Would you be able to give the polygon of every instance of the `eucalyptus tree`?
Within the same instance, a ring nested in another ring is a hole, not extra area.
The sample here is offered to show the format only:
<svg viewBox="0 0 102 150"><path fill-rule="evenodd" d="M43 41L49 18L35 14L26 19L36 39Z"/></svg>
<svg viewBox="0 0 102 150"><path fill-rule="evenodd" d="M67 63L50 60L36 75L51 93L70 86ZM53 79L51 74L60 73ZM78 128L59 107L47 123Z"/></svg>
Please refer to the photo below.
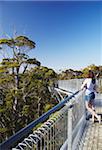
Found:
<svg viewBox="0 0 102 150"><path fill-rule="evenodd" d="M5 132L6 136L6 137L11 135L14 134L19 127L16 127L16 124L20 117L19 110L19 105L20 99L25 96L23 95L22 94L22 89L25 87L21 87L20 81L21 82L21 76L25 74L27 70L30 66L40 66L40 62L34 58L30 58L29 55L27 55L29 51L35 48L36 44L26 36L16 36L18 37L10 38L11 39L4 38L0 39L0 51L3 56L4 56L0 65L0 91L2 91L2 98L0 106L0 126L1 134ZM5 51L8 55L9 52L9 57L5 56Z"/></svg>
<svg viewBox="0 0 102 150"><path fill-rule="evenodd" d="M7 73L11 78L11 74L12 75L14 82L14 84L15 98L13 106L13 109L15 110L18 108L16 108L18 103L16 94L19 88L19 83L20 79L19 77L22 72L24 74L28 67L29 67L29 63L31 65L37 65L39 66L40 64L41 63L34 58L28 58L30 57L26 54L32 49L35 48L35 42L31 41L28 37L22 36L17 36L17 37L10 39L0 39L0 45L5 45L9 47L9 52L11 49L11 58L4 58L1 64L1 73L3 70L3 72L6 76L5 80L7 79L8 81L7 77ZM0 49L3 50L3 49L4 48Z"/></svg>
<svg viewBox="0 0 102 150"><path fill-rule="evenodd" d="M23 97L22 99L24 104L22 109L20 106L21 110L21 113L24 117L26 119L26 123L27 123L32 120L32 118L34 119L38 117L46 111L47 111L46 106L47 104L50 107L54 106L56 103L56 101L51 99L51 93L49 91L48 86L53 84L53 82L57 79L57 75L53 70L46 67L41 66L39 67L35 67L30 70L21 77L23 78L22 81L21 86L23 87L22 91Z"/></svg>
<svg viewBox="0 0 102 150"><path fill-rule="evenodd" d="M0 93L1 97L0 106L0 131L1 141L5 140L7 138L25 126L30 122L38 117L43 113L56 104L56 101L51 99L51 94L48 89L48 86L53 84L53 82L57 79L57 75L53 70L46 67L41 66L41 63L35 58L30 58L28 54L30 50L35 48L36 44L27 37L23 36L17 36L17 37L9 39L0 39L0 51L5 57L3 58L1 63L0 66ZM9 53L9 57L5 56L5 53L5 52Z"/></svg>

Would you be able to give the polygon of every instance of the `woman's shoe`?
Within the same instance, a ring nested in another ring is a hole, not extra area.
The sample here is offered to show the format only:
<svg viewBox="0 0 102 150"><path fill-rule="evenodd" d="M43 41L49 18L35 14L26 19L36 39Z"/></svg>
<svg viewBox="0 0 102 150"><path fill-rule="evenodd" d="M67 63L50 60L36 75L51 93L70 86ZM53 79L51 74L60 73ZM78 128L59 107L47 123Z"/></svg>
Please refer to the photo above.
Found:
<svg viewBox="0 0 102 150"><path fill-rule="evenodd" d="M91 118L90 121L93 123L95 123L94 119Z"/></svg>
<svg viewBox="0 0 102 150"><path fill-rule="evenodd" d="M99 114L98 119L100 125L101 123L101 116Z"/></svg>

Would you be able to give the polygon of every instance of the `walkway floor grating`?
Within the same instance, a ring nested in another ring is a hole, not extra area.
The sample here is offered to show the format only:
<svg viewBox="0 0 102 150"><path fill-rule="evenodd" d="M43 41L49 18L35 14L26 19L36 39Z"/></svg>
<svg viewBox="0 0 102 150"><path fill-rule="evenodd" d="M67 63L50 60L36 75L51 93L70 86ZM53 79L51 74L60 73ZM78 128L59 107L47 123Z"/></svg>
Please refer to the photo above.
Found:
<svg viewBox="0 0 102 150"><path fill-rule="evenodd" d="M88 121L87 122L84 133L83 134L82 138L77 148L77 150L102 150L102 120L100 125L97 120L96 122L95 120L95 123L92 123L90 120ZM101 115L101 121L102 119L102 106L100 107L99 108L99 104L97 108L96 107L96 112Z"/></svg>

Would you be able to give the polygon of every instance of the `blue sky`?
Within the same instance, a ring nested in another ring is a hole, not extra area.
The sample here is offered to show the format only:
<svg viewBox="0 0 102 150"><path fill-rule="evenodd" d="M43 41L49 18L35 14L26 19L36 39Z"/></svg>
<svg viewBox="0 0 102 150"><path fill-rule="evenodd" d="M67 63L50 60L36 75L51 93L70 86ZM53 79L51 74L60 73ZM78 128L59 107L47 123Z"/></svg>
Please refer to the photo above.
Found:
<svg viewBox="0 0 102 150"><path fill-rule="evenodd" d="M43 2L29 1L30 2L22 1L23 2L18 1L14 2L14 1L10 2L4 1L6 2L0 2L0 34L1 32L0 39L6 33L11 36L12 36L15 29L20 35L22 34L27 36L36 43L36 48L28 54L32 57L36 57L40 61L43 66L46 66L55 70L66 69L70 68L75 69L80 69L92 64L98 65L102 65L102 43L101 45L102 39L102 2L82 1L84 2L78 1L55 1L41 1Z"/></svg>

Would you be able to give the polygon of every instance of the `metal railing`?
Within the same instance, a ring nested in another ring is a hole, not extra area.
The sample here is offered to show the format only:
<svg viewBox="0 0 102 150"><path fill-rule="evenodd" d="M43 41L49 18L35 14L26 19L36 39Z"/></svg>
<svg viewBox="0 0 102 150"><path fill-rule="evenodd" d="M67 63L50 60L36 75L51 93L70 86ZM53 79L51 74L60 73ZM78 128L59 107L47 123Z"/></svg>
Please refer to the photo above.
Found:
<svg viewBox="0 0 102 150"><path fill-rule="evenodd" d="M84 79L72 79L68 80L59 80L58 83L59 88L61 88L69 91L74 92L80 89L81 86Z"/></svg>
<svg viewBox="0 0 102 150"><path fill-rule="evenodd" d="M26 127L22 129L13 136L10 137L7 141L3 142L0 146L0 150L7 150L11 149L16 150L27 150L31 149L38 150L64 150L69 149L67 150L72 150L76 149L78 143L81 137L86 123L85 114L85 110L83 98L83 91L78 91L71 95L72 96L67 97L54 107L50 110L42 115L41 117L32 122ZM40 123L42 123L42 125L35 130L33 128ZM99 84L101 87L102 83L101 80L99 80ZM69 89L65 88L63 89L67 90Z"/></svg>
<svg viewBox="0 0 102 150"><path fill-rule="evenodd" d="M68 91L74 92L78 90L78 88L79 90L81 86L84 80L85 79L72 79L68 80L59 80L58 83L58 87ZM102 86L102 78L98 78L100 79L96 79L96 83L98 86L98 88Z"/></svg>
<svg viewBox="0 0 102 150"><path fill-rule="evenodd" d="M37 119L29 124L28 126L22 129L13 136L10 137L7 141L3 142L0 146L0 150L7 150L11 149L20 150L26 150L30 149L39 150L58 150L62 147L67 148L68 146L67 142L65 142L69 139L71 139L71 137L68 138L68 133L70 133L71 129L72 128L72 133L73 131L72 138L72 142L76 144L76 142L75 135L77 138L77 130L81 123L83 124L83 123L85 112L83 101L83 92L81 91L82 92L77 91L77 92L61 101L61 102ZM43 124L36 130L34 130L34 127L40 123L43 122ZM72 121L72 127L69 124L71 123L71 119ZM80 124L80 120L82 120L81 122ZM82 128L83 128L85 124L84 124ZM69 145L71 145L70 142ZM71 114L70 112L71 110ZM50 115L50 119L49 117ZM76 126L76 130L75 128Z"/></svg>
<svg viewBox="0 0 102 150"><path fill-rule="evenodd" d="M50 94L51 92L51 96L57 100L59 102L60 102L67 97L75 93L72 92L64 89L62 89L58 87L57 88L55 87L49 87L51 86L48 87Z"/></svg>

